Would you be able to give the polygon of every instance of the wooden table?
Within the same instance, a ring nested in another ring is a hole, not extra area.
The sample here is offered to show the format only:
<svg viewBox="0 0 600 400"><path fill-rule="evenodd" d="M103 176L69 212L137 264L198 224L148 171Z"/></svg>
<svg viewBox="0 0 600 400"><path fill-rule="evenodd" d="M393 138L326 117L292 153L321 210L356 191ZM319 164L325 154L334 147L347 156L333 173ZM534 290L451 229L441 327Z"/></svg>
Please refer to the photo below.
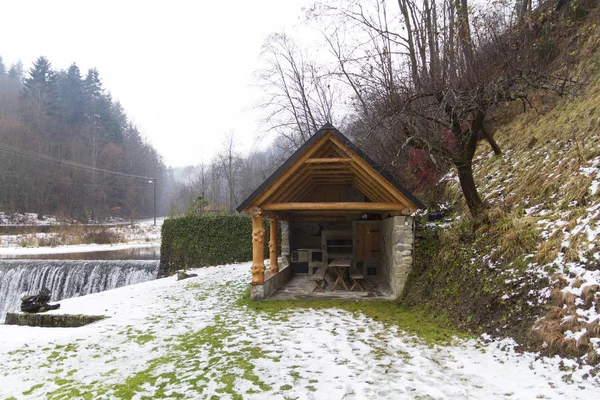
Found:
<svg viewBox="0 0 600 400"><path fill-rule="evenodd" d="M348 271L351 265L351 258L335 258L332 262L328 264L328 268L330 268L334 271L337 276L337 278L332 288L333 292L341 281L342 286L344 287L347 292L349 289L345 282L346 271Z"/></svg>

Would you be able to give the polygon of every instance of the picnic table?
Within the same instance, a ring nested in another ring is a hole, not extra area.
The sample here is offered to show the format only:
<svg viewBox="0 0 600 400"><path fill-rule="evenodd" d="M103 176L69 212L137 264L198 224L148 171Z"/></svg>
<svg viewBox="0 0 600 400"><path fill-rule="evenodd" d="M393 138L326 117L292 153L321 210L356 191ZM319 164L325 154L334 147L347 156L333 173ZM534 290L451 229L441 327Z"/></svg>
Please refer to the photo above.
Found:
<svg viewBox="0 0 600 400"><path fill-rule="evenodd" d="M347 275L347 271L351 268L352 260L349 258L336 258L331 261L328 265L328 269L329 268L336 274L337 278L332 288L332 291L335 291L336 288L339 282L342 284L346 291L349 291L349 289L345 282L345 276Z"/></svg>

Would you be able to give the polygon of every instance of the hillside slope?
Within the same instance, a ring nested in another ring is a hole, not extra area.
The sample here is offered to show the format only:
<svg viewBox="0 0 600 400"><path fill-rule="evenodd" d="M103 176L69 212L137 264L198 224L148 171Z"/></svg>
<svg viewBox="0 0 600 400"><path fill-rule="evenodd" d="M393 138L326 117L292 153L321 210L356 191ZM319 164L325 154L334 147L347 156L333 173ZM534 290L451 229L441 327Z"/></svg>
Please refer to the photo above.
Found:
<svg viewBox="0 0 600 400"><path fill-rule="evenodd" d="M504 153L496 157L487 143L480 143L474 166L478 189L490 207L482 221L471 221L462 202L458 183L452 174L446 176L448 203L455 212L452 222L434 226L428 224L420 231L415 264L404 300L408 304L426 304L430 309L448 314L459 326L473 330L515 337L520 344L545 353L579 357L582 362L598 366L600 361L600 134L599 31L592 18L562 39L570 56L579 58L572 66L585 84L573 97L558 99L543 93L532 93L534 108L524 113L511 104L496 114L495 136Z"/></svg>

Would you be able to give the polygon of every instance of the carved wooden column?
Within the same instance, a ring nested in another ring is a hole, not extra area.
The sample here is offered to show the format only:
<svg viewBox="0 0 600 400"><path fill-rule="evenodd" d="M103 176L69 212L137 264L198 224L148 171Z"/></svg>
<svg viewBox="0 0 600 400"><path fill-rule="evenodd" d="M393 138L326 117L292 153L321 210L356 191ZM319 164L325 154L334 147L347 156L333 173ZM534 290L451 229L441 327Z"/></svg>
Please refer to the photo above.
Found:
<svg viewBox="0 0 600 400"><path fill-rule="evenodd" d="M251 269L252 275L252 284L255 285L264 283L264 273L265 269L264 260L264 242L265 230L263 225L262 210L256 206L247 211L251 215L252 221L252 234L253 256L253 261Z"/></svg>
<svg viewBox="0 0 600 400"><path fill-rule="evenodd" d="M278 222L276 219L272 219L268 222L270 222L270 240L269 244L270 254L270 273L277 273L279 269L278 270L277 249L277 232Z"/></svg>

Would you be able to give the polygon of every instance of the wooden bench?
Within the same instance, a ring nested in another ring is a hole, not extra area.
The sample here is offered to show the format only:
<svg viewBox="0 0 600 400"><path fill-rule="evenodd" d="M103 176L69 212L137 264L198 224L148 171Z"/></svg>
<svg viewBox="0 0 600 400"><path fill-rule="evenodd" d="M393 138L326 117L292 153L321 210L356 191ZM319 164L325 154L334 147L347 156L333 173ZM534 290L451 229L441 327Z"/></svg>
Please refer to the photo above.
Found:
<svg viewBox="0 0 600 400"><path fill-rule="evenodd" d="M314 272L311 279L315 281L315 287L313 290L313 292L318 290L323 291L322 284L328 285L327 284L326 276L327 270L327 266L320 266L316 272Z"/></svg>
<svg viewBox="0 0 600 400"><path fill-rule="evenodd" d="M350 270L349 274L353 284L349 291L351 291L357 286L359 287L362 292L365 289L361 286L360 281L364 280L364 277L362 273L357 269L353 267Z"/></svg>

